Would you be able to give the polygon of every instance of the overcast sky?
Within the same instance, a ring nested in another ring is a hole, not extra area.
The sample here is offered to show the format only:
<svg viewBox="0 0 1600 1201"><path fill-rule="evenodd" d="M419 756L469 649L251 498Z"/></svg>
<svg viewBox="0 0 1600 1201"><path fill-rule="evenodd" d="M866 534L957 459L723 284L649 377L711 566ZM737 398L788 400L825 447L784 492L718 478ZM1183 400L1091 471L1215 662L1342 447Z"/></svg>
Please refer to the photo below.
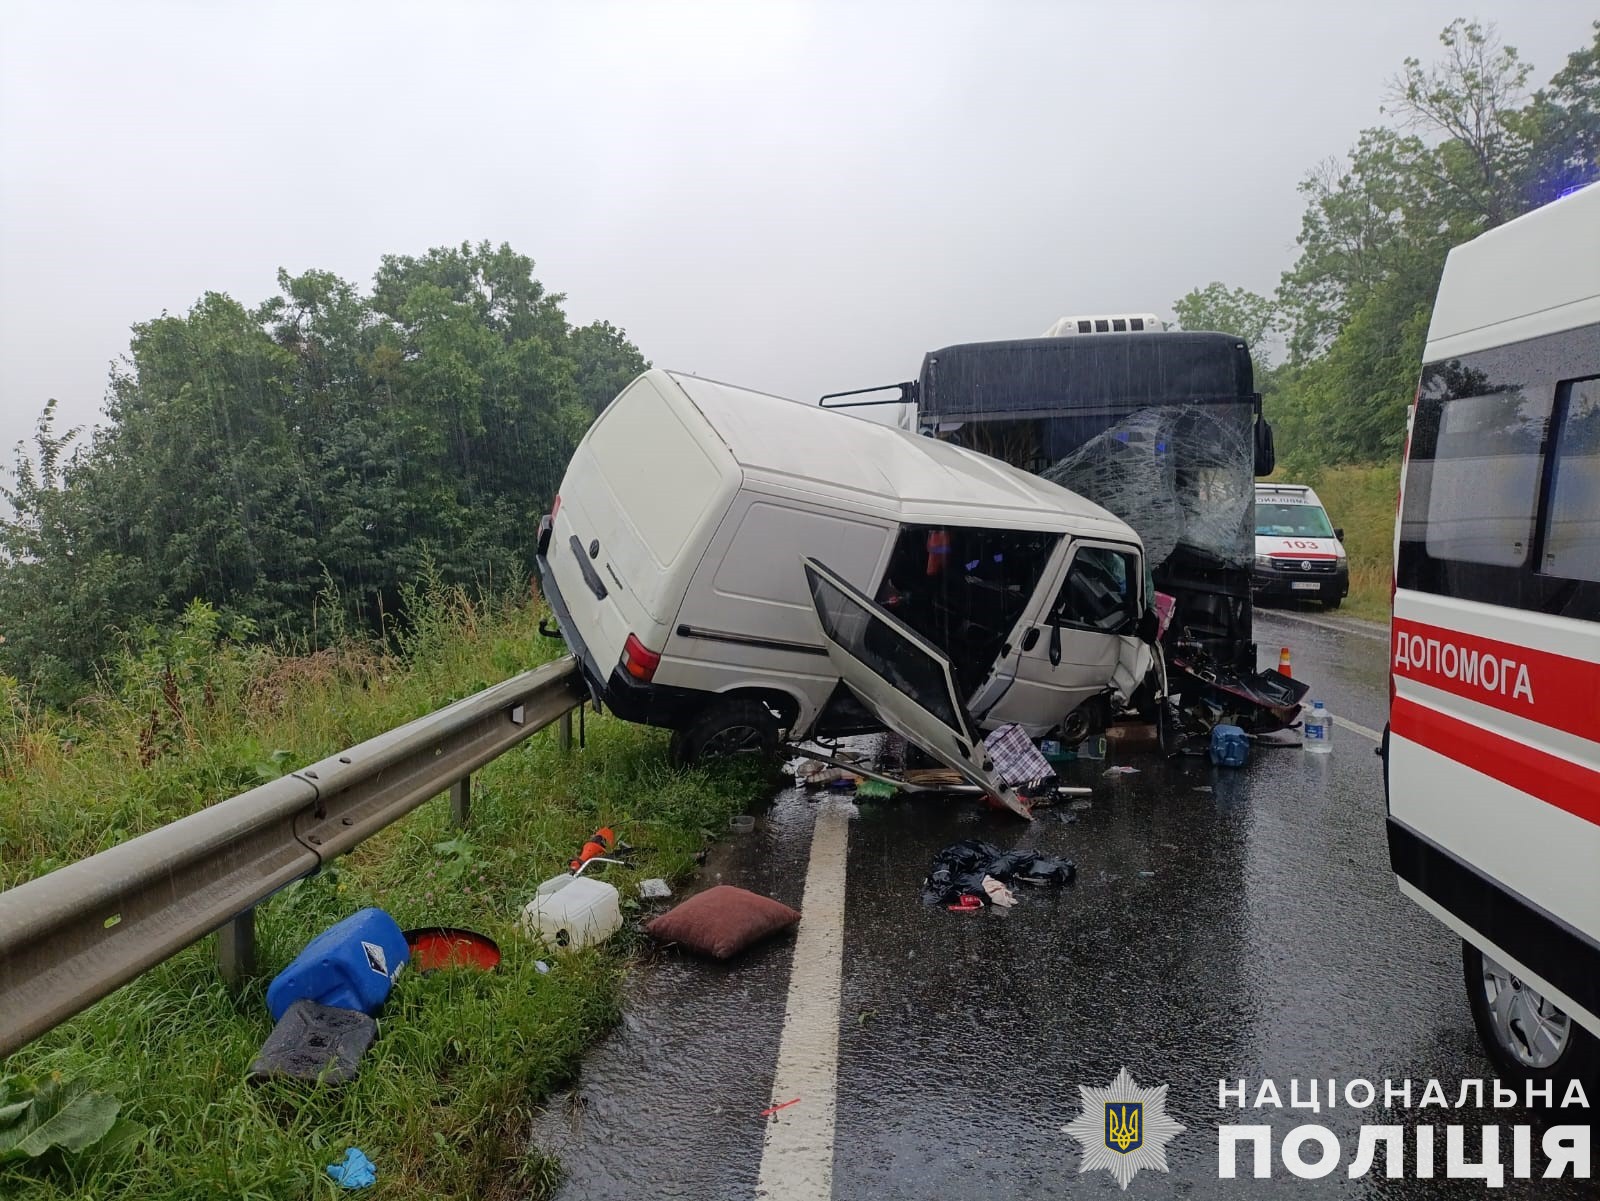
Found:
<svg viewBox="0 0 1600 1201"><path fill-rule="evenodd" d="M924 350L951 342L1036 335L1063 313L1158 310L1212 278L1269 292L1291 260L1302 207L1295 184L1318 159L1343 152L1378 115L1385 82L1408 55L1433 58L1439 30L1458 14L1493 20L1545 81L1587 38L1595 0L1506 0L1475 12L1460 0L975 3L732 4L362 3L5 3L0 73L0 463L52 395L70 424L98 419L110 360L126 349L129 326L219 289L251 305L274 293L276 269L324 268L367 286L381 255L487 238L534 257L544 284L567 295L570 318L619 323L653 362L797 397L912 377Z"/></svg>

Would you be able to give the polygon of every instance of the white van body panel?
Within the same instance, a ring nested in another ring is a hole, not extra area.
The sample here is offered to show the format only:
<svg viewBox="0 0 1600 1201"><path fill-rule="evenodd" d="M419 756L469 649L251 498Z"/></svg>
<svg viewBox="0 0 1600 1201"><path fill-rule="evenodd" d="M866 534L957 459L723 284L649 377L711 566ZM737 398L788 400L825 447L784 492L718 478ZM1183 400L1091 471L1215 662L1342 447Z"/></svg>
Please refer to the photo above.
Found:
<svg viewBox="0 0 1600 1201"><path fill-rule="evenodd" d="M1387 763L1390 817L1498 888L1507 908L1527 906L1529 938L1496 940L1425 886L1401 877L1399 889L1446 925L1536 988L1593 1034L1600 1037L1600 1014L1537 969L1532 936L1542 931L1594 946L1600 934L1600 623L1519 606L1515 595L1470 598L1407 587L1401 577L1394 598L1390 661L1394 693ZM1600 186L1590 186L1454 248L1447 259L1427 341L1424 363L1475 370L1473 355L1516 353L1527 360L1541 400L1600 375ZM1454 555L1493 565L1492 549L1515 546L1520 524L1492 517L1463 532L1447 505L1416 518L1405 505L1428 494L1438 464L1410 455L1420 420L1416 406L1408 413L1407 453L1395 543L1397 577L1405 549L1441 537ZM1456 475L1501 485L1511 473L1546 469L1509 450L1501 458L1491 453L1452 459ZM1547 363L1522 343L1567 334L1562 344L1582 348L1571 362ZM1503 395L1508 381L1491 378L1480 395ZM1537 569L1530 546L1525 564L1511 566L1533 578ZM1480 661L1490 651L1498 662L1486 679ZM1545 953L1551 972L1562 968Z"/></svg>
<svg viewBox="0 0 1600 1201"><path fill-rule="evenodd" d="M800 560L812 555L866 595L874 596L903 525L999 528L1062 534L1057 563L1073 537L1092 537L1143 555L1138 536L1123 521L1074 493L971 451L848 415L689 376L652 369L624 390L583 438L564 477L547 552L548 569L580 638L602 676L618 663L629 634L662 657L651 683L709 693L751 689L783 693L793 701L795 733L806 732L839 683L821 636ZM1017 719L1042 732L1068 715L1088 680L1031 704L998 705L986 725ZM1024 614L1033 619L1048 602L1055 578L1048 567ZM585 554L599 544L589 564L607 595L598 600L570 543L574 536ZM1113 651L1094 692L1110 683L1118 657ZM1115 643L1109 636L1089 634L1086 641Z"/></svg>
<svg viewBox="0 0 1600 1201"><path fill-rule="evenodd" d="M704 554L706 544L742 483L738 466L726 449L705 436L704 424L684 397L652 372L632 383L606 408L577 447L563 479L549 553L551 569L569 603L584 597L584 640L601 664L616 664L630 632L652 649L663 646L685 587ZM585 551L598 542L599 554L590 560L609 595L590 608L590 591L570 546L574 536Z"/></svg>

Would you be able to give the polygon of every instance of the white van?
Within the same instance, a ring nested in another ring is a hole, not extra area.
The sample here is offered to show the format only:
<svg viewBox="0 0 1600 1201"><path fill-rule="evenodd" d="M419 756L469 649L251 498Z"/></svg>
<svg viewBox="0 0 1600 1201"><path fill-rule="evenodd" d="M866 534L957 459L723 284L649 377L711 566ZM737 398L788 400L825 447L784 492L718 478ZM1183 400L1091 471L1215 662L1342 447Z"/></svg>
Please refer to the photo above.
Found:
<svg viewBox="0 0 1600 1201"><path fill-rule="evenodd" d="M1316 492L1307 485L1259 483L1255 484L1255 555L1251 584L1254 597L1319 600L1326 609L1337 609L1349 592L1348 560L1342 542L1343 530L1333 526Z"/></svg>
<svg viewBox="0 0 1600 1201"><path fill-rule="evenodd" d="M551 513L541 524L537 568L541 587L597 701L625 719L671 728L680 760L737 751L773 752L780 740L893 728L994 795L1004 795L984 761L982 731L1015 721L1033 736L1079 736L1104 718L1107 704L1127 699L1152 665L1153 625L1140 540L1126 523L1069 491L986 457L888 426L687 375L653 369L636 380L602 413L575 450Z"/></svg>
<svg viewBox="0 0 1600 1201"><path fill-rule="evenodd" d="M1600 186L1591 186L1460 245L1449 254L1427 338L1424 366L1411 418L1396 540L1390 720L1385 736L1389 855L1401 890L1462 937L1467 991L1478 1032L1502 1073L1561 1078L1600 1073L1600 219Z"/></svg>

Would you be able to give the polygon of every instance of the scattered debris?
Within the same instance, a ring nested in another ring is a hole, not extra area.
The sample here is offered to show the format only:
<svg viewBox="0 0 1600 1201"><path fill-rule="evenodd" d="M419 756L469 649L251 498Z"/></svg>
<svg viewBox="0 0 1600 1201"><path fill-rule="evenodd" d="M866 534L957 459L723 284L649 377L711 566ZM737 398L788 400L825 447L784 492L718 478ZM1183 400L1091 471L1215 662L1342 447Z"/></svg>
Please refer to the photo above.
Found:
<svg viewBox="0 0 1600 1201"><path fill-rule="evenodd" d="M753 831L755 824L755 818L751 815L737 815L729 818L729 827L732 832L738 834L747 834Z"/></svg>
<svg viewBox="0 0 1600 1201"><path fill-rule="evenodd" d="M1093 808L1093 801L1086 799L1080 799L1070 802L1068 808L1073 811L1083 811Z"/></svg>
<svg viewBox="0 0 1600 1201"><path fill-rule="evenodd" d="M646 925L646 933L659 942L677 944L692 952L719 959L727 959L751 945L799 923L800 913L773 899L731 885L717 885L686 900Z"/></svg>
<svg viewBox="0 0 1600 1201"><path fill-rule="evenodd" d="M992 771L1007 786L1029 785L1055 775L1053 766L1034 744L1019 724L1000 726L985 738L984 745L993 764Z"/></svg>
<svg viewBox="0 0 1600 1201"><path fill-rule="evenodd" d="M664 879L658 878L650 878L640 882L638 886L639 895L644 899L651 900L671 899L672 892L670 887Z"/></svg>
<svg viewBox="0 0 1600 1201"><path fill-rule="evenodd" d="M570 861L569 868L576 873L587 861L609 854L617 844L615 832L610 827L601 827L595 831L584 844L577 857Z"/></svg>
<svg viewBox="0 0 1600 1201"><path fill-rule="evenodd" d="M475 968L492 971L501 963L501 953L497 943L486 935L466 929L450 927L432 927L404 931L414 970L425 972L446 968Z"/></svg>
<svg viewBox="0 0 1600 1201"><path fill-rule="evenodd" d="M954 912L974 912L984 909L984 903L976 894L962 894L958 900L946 906L947 910Z"/></svg>
<svg viewBox="0 0 1600 1201"><path fill-rule="evenodd" d="M883 780L872 778L864 778L855 788L855 793L858 799L885 799L892 798L899 790L895 785Z"/></svg>
<svg viewBox="0 0 1600 1201"><path fill-rule="evenodd" d="M1240 726L1220 722L1211 729L1209 749L1209 758L1214 765L1230 767L1243 767L1248 760L1250 744L1249 737Z"/></svg>
<svg viewBox="0 0 1600 1201"><path fill-rule="evenodd" d="M1106 770L1103 775L1109 777L1123 775L1136 774L1141 770L1130 765L1113 765Z"/></svg>
<svg viewBox="0 0 1600 1201"><path fill-rule="evenodd" d="M983 889L992 904L1005 908L1009 908L1016 904L1016 897L1008 887L993 877L986 875L981 882Z"/></svg>
<svg viewBox="0 0 1600 1201"><path fill-rule="evenodd" d="M801 1098L797 1097L788 1101L773 1105L761 1112L760 1117L767 1118L784 1109L799 1103Z"/></svg>
<svg viewBox="0 0 1600 1201"><path fill-rule="evenodd" d="M538 888L535 896L523 909L519 922L525 934L540 939L552 949L569 950L604 941L622 926L619 892L612 884L582 876L563 874L545 881Z"/></svg>
<svg viewBox="0 0 1600 1201"><path fill-rule="evenodd" d="M376 1169L374 1164L359 1148L347 1148L341 1163L327 1165L326 1172L345 1189L360 1189L374 1184L376 1180Z"/></svg>
<svg viewBox="0 0 1600 1201"><path fill-rule="evenodd" d="M1193 788L1194 792L1210 794L1214 792L1213 786L1208 785L1201 785Z"/></svg>
<svg viewBox="0 0 1600 1201"><path fill-rule="evenodd" d="M1156 872L1152 870L1139 870L1138 875L1142 878L1153 878L1156 874Z"/></svg>
<svg viewBox="0 0 1600 1201"><path fill-rule="evenodd" d="M924 881L922 895L924 903L953 905L960 908L970 908L969 898L981 905L992 898L985 881L990 878L999 883L1016 882L1039 885L1062 885L1072 881L1076 868L1069 862L1022 849L1004 852L990 844L976 840L967 840L945 848L936 856Z"/></svg>
<svg viewBox="0 0 1600 1201"><path fill-rule="evenodd" d="M404 935L392 916L379 909L366 907L322 932L269 984L265 999L274 1022L280 1020L293 1002L307 998L328 1006L375 1013L382 1005L411 954Z"/></svg>
<svg viewBox="0 0 1600 1201"><path fill-rule="evenodd" d="M303 998L290 1005L267 1038L246 1076L253 1084L275 1078L288 1078L334 1085L346 1083L357 1078L361 1058L377 1036L377 1023L372 1017L358 1010L324 1005Z"/></svg>

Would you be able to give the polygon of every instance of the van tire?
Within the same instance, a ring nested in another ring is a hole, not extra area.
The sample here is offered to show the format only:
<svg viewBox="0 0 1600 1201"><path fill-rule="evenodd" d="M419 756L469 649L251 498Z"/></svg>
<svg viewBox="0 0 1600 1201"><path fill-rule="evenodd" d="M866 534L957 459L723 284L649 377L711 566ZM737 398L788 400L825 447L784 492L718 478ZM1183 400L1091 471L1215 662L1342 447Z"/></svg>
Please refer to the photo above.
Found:
<svg viewBox="0 0 1600 1201"><path fill-rule="evenodd" d="M670 758L677 766L688 766L711 760L745 755L768 759L777 757L780 728L779 720L766 705L759 701L741 698L713 702L673 733L669 749Z"/></svg>
<svg viewBox="0 0 1600 1201"><path fill-rule="evenodd" d="M1323 599L1322 606L1325 611L1331 611L1339 609L1342 603L1343 597L1332 597Z"/></svg>
<svg viewBox="0 0 1600 1201"><path fill-rule="evenodd" d="M1570 1017L1564 1048L1554 1060L1546 1064L1532 1065L1523 1061L1507 1044L1495 1016L1491 1011L1484 970L1485 958L1481 951L1470 943L1463 941L1463 964L1464 978L1474 1023L1481 1042L1500 1075L1513 1079L1562 1082L1576 1078L1588 1084L1600 1084L1600 1042Z"/></svg>

